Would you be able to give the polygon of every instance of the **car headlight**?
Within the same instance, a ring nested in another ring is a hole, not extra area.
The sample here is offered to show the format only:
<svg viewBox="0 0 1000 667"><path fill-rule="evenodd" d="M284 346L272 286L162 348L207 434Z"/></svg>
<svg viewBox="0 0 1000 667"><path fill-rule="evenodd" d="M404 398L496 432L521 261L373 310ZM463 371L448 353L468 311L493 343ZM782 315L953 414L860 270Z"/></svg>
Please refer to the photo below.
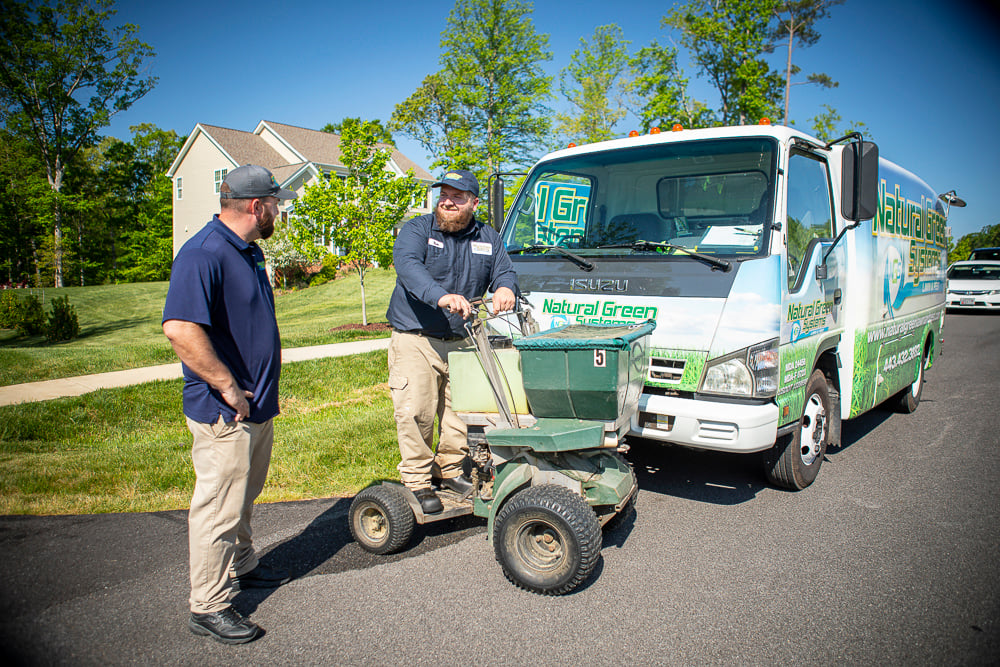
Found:
<svg viewBox="0 0 1000 667"><path fill-rule="evenodd" d="M777 393L778 373L778 338L764 343L752 346L708 362L700 391L707 393L760 398L771 398Z"/></svg>

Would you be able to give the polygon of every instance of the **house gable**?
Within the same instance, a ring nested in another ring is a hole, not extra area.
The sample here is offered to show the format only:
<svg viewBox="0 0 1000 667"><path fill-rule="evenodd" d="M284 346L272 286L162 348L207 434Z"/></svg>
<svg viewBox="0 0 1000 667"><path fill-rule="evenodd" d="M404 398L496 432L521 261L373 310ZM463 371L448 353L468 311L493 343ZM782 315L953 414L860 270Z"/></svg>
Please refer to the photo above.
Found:
<svg viewBox="0 0 1000 667"><path fill-rule="evenodd" d="M217 186L227 171L246 164L256 164L269 168L281 186L301 194L305 186L323 172L347 173L341 161L340 135L263 120L250 132L198 123L166 173L173 179L173 213L174 253L220 210ZM392 151L388 168L395 176L403 176L408 169L428 188L434 181L430 174L391 146L379 144ZM425 197L410 213L416 215L429 212L429 197ZM295 201L281 202L280 208L284 214L293 209Z"/></svg>

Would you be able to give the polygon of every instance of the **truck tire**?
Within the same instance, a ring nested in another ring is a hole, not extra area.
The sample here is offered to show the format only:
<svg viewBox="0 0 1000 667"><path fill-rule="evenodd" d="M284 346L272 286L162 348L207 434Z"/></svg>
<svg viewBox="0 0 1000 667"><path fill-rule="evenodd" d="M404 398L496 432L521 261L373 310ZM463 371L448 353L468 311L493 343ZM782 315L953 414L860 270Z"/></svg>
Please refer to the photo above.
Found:
<svg viewBox="0 0 1000 667"><path fill-rule="evenodd" d="M766 451L764 456L765 474L769 482L779 487L795 490L804 489L813 482L818 474L830 440L830 422L833 409L828 382L822 371L818 369L813 371L806 386L803 415L797 428L790 434L780 437L772 448Z"/></svg>
<svg viewBox="0 0 1000 667"><path fill-rule="evenodd" d="M413 512L401 492L391 486L377 485L365 488L356 495L349 508L349 520L351 533L363 549L375 554L387 554L396 552L406 546L412 535L415 521Z"/></svg>
<svg viewBox="0 0 1000 667"><path fill-rule="evenodd" d="M593 511L583 498L566 488L555 485L541 485L527 488L514 495L499 512L494 523L494 546L496 558L508 580L526 590L545 595L562 595L575 589L589 577L597 563L602 539L601 527Z"/></svg>
<svg viewBox="0 0 1000 667"><path fill-rule="evenodd" d="M921 399L924 380L924 372L927 361L928 352L925 346L920 359L917 373L917 377L913 383L894 396L892 400L893 406L897 412L908 414L915 411Z"/></svg>

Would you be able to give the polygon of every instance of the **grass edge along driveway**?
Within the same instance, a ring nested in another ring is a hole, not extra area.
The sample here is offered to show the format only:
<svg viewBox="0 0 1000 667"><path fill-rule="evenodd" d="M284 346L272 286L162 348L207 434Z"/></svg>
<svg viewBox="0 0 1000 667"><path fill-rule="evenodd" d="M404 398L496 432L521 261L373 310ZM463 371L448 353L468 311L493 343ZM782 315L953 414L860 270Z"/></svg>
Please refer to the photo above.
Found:
<svg viewBox="0 0 1000 667"><path fill-rule="evenodd" d="M73 514L156 511L187 508L195 482L190 454L191 440L181 410L181 379L97 391L78 397L0 407L0 514ZM275 421L275 441L269 477L258 503L350 495L377 479L395 478L398 455L391 400L386 383L386 351L292 363L282 368L280 404L282 413Z"/></svg>

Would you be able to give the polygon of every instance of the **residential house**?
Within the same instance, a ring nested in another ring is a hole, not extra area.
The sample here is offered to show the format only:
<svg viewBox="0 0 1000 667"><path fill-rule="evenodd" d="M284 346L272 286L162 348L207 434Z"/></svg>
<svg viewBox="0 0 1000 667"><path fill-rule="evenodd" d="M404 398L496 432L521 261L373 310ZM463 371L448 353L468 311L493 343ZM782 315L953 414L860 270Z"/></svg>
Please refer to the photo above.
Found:
<svg viewBox="0 0 1000 667"><path fill-rule="evenodd" d="M244 164L256 164L269 168L281 186L301 194L305 185L322 173L346 174L346 168L341 162L340 137L335 134L267 121L261 121L252 132L231 129L198 123L190 134L167 173L173 182L173 251L175 255L183 244L218 212L220 186L228 171ZM393 147L388 167L401 177L410 169L416 178L428 187L423 200L415 202L410 212L414 216L430 212L432 206L430 185L436 180L426 171ZM280 203L281 216L286 219L294 204L294 200Z"/></svg>

